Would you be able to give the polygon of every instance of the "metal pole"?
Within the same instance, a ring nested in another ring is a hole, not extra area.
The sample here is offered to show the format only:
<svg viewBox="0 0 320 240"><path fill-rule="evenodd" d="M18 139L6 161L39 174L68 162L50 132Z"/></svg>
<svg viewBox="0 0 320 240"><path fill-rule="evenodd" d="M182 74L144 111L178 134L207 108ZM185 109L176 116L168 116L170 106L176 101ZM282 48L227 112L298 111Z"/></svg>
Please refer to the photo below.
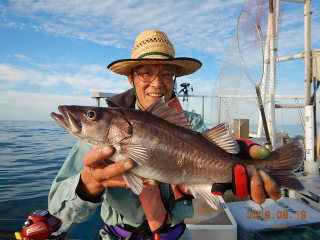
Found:
<svg viewBox="0 0 320 240"><path fill-rule="evenodd" d="M306 0L304 7L304 22L305 44L305 88L306 86L305 93L306 102L305 111L305 118L306 122L305 136L306 156L306 160L304 163L304 171L310 175L314 175L319 176L319 163L315 157L315 153L316 149L315 147L314 126L314 110L311 104L311 83L312 79L311 74L311 31L311 5L310 0Z"/></svg>
<svg viewBox="0 0 320 240"><path fill-rule="evenodd" d="M267 32L267 36L266 40L264 58L264 62L263 77L261 83L261 97L263 104L263 106L265 106L266 88L267 84L268 69L268 65L270 62L270 39L268 39L271 34L271 29L272 20L270 15L270 13L268 17ZM258 137L262 137L262 132L263 124L260 110L259 113L258 126L257 135Z"/></svg>
<svg viewBox="0 0 320 240"><path fill-rule="evenodd" d="M224 101L227 115L228 121L231 125L231 123L230 118L227 105L226 100L224 97Z"/></svg>
<svg viewBox="0 0 320 240"><path fill-rule="evenodd" d="M283 1L292 2L301 3L305 3L306 0L280 0Z"/></svg>
<svg viewBox="0 0 320 240"><path fill-rule="evenodd" d="M202 118L204 121L204 97L202 97Z"/></svg>
<svg viewBox="0 0 320 240"><path fill-rule="evenodd" d="M299 117L300 115L301 122L303 126L304 132L305 130L305 125L301 111L300 107L298 107ZM298 100L296 97L295 100L297 104L298 106L299 104Z"/></svg>
<svg viewBox="0 0 320 240"><path fill-rule="evenodd" d="M301 54L297 54L289 56L277 58L277 62L287 61L290 60L304 58L304 54L302 52Z"/></svg>
<svg viewBox="0 0 320 240"><path fill-rule="evenodd" d="M310 51L311 53L310 44L311 24L311 5L310 0L306 0L304 7L304 20L305 46L305 54L304 52L305 60L305 91L306 99L305 97L306 102L306 106L310 105L311 93L311 56Z"/></svg>
<svg viewBox="0 0 320 240"><path fill-rule="evenodd" d="M221 112L221 97L219 97L219 106L218 119L218 124L220 124Z"/></svg>
<svg viewBox="0 0 320 240"><path fill-rule="evenodd" d="M276 23L276 18L274 12L274 5L278 6L279 0L269 0L270 5L269 7L269 11L271 22L272 22L271 27L271 31L270 52L270 69L269 94L270 96L268 106L268 128L270 133L270 137L272 145L272 148L274 148L276 142L275 125L275 88L276 66L277 46Z"/></svg>
<svg viewBox="0 0 320 240"><path fill-rule="evenodd" d="M318 161L318 156L319 152L317 150L317 128L316 111L316 92L318 87L317 84L315 76L313 80L314 89L312 105L313 104L314 117L313 121L314 127L314 161Z"/></svg>
<svg viewBox="0 0 320 240"><path fill-rule="evenodd" d="M267 148L271 151L273 150L272 147L270 139L270 136L268 128L265 114L263 104L261 98L260 89L259 91L259 86L256 86L256 90L259 103L261 117L262 119L265 132L266 142L265 144Z"/></svg>

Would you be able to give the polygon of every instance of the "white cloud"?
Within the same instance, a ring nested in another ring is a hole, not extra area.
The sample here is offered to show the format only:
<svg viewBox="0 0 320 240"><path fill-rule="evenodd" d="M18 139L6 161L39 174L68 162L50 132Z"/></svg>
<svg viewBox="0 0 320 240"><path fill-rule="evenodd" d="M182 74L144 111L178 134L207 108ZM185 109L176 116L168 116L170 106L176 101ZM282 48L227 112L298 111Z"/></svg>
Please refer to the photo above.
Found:
<svg viewBox="0 0 320 240"><path fill-rule="evenodd" d="M72 0L68 1L62 0L57 0L53 1L49 0L38 1L28 0L12 0L9 5L3 13L10 20L9 16L13 17L18 16L28 19L29 25L37 31L44 31L48 33L63 35L69 37L83 39L103 45L111 45L119 47L127 47L131 48L132 42L141 31L148 29L157 29L165 31L171 39L171 41L181 49L187 48L216 53L222 52L231 37L229 32L234 30L237 18L232 16L237 14L243 0L219 1L220 0L211 1L198 1L196 4L191 0L180 2L168 0L160 1L149 1L127 0L122 1L120 5L117 1L106 1L102 0L98 1L84 1Z"/></svg>
<svg viewBox="0 0 320 240"><path fill-rule="evenodd" d="M199 1L195 2L191 0L181 1L173 1L169 0L155 1L122 0L120 5L117 1L91 0L84 0L80 2L76 0L57 0L53 1L49 0L36 1L32 0L12 0L8 6L2 8L3 24L13 24L12 27L20 26L33 28L38 31L86 40L102 45L108 45L120 48L131 48L133 41L140 32L147 29L158 29L166 32L178 51L192 50L217 54L225 52L232 40L236 28L237 20L243 0L219 1ZM282 32L280 36L280 43L296 42L296 46L303 46L301 35L296 33L300 32L303 21L303 4L291 3L285 3L282 25ZM320 42L320 33L315 33L313 41ZM315 19L312 27L316 29L320 27L319 21ZM292 44L285 44L285 48L281 53L285 54ZM23 24L19 19L25 19ZM316 9L318 4L313 3Z"/></svg>
<svg viewBox="0 0 320 240"><path fill-rule="evenodd" d="M125 90L129 88L130 86L126 78L127 77L120 77L117 75L106 70L103 66L95 65L85 65L80 68L80 72L74 74L66 73L53 72L48 74L43 72L36 71L32 69L27 68L23 68L10 64L5 63L0 65L0 80L6 81L8 85L2 84L2 88L6 86L12 87L23 83L37 85L48 88L49 87L58 86L66 84L78 91L83 92L87 91L94 92L98 91L103 92L120 92ZM102 76L98 75L101 74Z"/></svg>
<svg viewBox="0 0 320 240"><path fill-rule="evenodd" d="M9 82L13 84L18 84L28 80L30 81L34 81L38 80L39 81L43 78L43 74L42 74L31 69L24 69L13 66L14 65L3 63L5 64L0 64L0 80L3 80Z"/></svg>
<svg viewBox="0 0 320 240"><path fill-rule="evenodd" d="M13 54L13 56L22 61L28 61L32 59L24 55L18 54Z"/></svg>
<svg viewBox="0 0 320 240"><path fill-rule="evenodd" d="M52 120L50 116L51 112L58 112L57 107L60 105L76 105L91 106L95 106L96 104L95 100L88 97L81 96L79 97L65 95L53 94L44 94L32 93L13 91L0 91L0 103L1 113L0 120ZM103 102L100 106L106 106Z"/></svg>
<svg viewBox="0 0 320 240"><path fill-rule="evenodd" d="M53 94L45 94L33 93L13 91L9 90L10 91L0 91L0 105L5 105L9 107L27 107L42 108L46 107L50 108L54 107L55 108L59 105L94 105L95 101L87 97L80 97L63 95Z"/></svg>

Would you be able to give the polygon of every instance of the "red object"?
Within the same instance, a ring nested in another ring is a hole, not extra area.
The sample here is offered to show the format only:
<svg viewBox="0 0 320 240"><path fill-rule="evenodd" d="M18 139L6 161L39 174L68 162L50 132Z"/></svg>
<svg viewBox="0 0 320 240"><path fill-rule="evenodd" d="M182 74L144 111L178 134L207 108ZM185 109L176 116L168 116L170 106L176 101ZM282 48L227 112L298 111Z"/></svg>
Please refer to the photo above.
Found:
<svg viewBox="0 0 320 240"><path fill-rule="evenodd" d="M154 240L161 240L161 238L159 234L160 233L155 233L154 236Z"/></svg>
<svg viewBox="0 0 320 240"><path fill-rule="evenodd" d="M248 147L252 144L256 144L256 143L250 140L241 138L240 138L235 139L243 142L247 145L245 146L249 146Z"/></svg>
<svg viewBox="0 0 320 240"><path fill-rule="evenodd" d="M236 164L234 168L234 173L235 193L233 193L237 196L241 198L243 198L249 195L248 186L248 176L247 178L246 170L244 166L240 164Z"/></svg>
<svg viewBox="0 0 320 240"><path fill-rule="evenodd" d="M42 210L42 209L36 211L29 215L25 224L26 225L23 229L21 234L23 240L43 240L50 236L52 232L56 231L60 227L62 223L61 220L51 215L48 210Z"/></svg>
<svg viewBox="0 0 320 240"><path fill-rule="evenodd" d="M222 196L224 195L224 193L218 192L211 192L212 194Z"/></svg>
<svg viewBox="0 0 320 240"><path fill-rule="evenodd" d="M173 101L168 105L172 108L177 108L178 113L180 113L184 112L179 100L177 96L176 96L172 98Z"/></svg>

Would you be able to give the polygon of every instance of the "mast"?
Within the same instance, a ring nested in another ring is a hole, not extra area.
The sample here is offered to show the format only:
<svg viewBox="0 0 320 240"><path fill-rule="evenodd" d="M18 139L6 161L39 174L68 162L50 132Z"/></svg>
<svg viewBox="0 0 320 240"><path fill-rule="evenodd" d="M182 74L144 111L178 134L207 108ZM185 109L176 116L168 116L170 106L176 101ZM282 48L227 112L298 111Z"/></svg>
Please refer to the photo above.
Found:
<svg viewBox="0 0 320 240"><path fill-rule="evenodd" d="M305 44L305 54L304 52L305 60L305 98L306 102L305 111L305 140L306 156L306 160L304 163L304 171L309 175L319 175L319 163L317 159L318 155L316 151L315 140L315 126L314 115L315 113L314 108L311 102L311 84L312 80L311 69L311 24L311 4L310 0L306 0L304 7L304 22ZM316 101L316 99L313 100Z"/></svg>
<svg viewBox="0 0 320 240"><path fill-rule="evenodd" d="M269 88L268 111L268 130L269 130L272 147L273 151L276 143L275 124L275 85L276 71L277 45L278 41L276 25L277 25L277 16L276 18L277 13L276 9L279 8L279 0L269 0L269 12L271 23L271 28L270 51L270 67Z"/></svg>
<svg viewBox="0 0 320 240"><path fill-rule="evenodd" d="M305 60L305 93L306 97L305 102L306 100L306 106L310 105L311 95L311 80L312 82L311 75L311 47L310 49L311 42L310 38L311 34L311 5L310 0L306 0L305 2L304 9L304 21L305 47L305 54L304 52Z"/></svg>

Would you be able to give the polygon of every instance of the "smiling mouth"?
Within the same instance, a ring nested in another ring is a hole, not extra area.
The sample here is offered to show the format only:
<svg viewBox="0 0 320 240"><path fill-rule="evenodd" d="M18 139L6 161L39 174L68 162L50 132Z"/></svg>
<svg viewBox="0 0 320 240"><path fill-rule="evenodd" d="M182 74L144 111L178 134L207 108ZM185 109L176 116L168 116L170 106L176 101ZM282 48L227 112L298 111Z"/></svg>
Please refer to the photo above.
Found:
<svg viewBox="0 0 320 240"><path fill-rule="evenodd" d="M146 95L153 97L161 97L165 95L161 93L160 93L149 93Z"/></svg>

